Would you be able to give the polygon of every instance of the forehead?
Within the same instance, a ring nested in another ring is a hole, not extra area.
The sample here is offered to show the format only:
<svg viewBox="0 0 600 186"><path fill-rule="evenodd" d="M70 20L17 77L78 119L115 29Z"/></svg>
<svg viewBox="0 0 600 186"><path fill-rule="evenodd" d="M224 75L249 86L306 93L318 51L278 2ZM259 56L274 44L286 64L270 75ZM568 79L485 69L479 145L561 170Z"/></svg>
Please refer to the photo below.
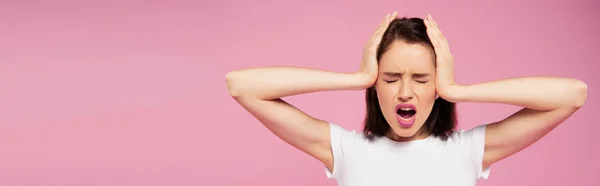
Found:
<svg viewBox="0 0 600 186"><path fill-rule="evenodd" d="M412 72L428 72L433 73L435 69L434 64L433 50L429 49L429 48L422 44L409 44L399 40L394 42L390 47L381 57L379 63L380 67L380 71L385 71L404 72L408 70Z"/></svg>

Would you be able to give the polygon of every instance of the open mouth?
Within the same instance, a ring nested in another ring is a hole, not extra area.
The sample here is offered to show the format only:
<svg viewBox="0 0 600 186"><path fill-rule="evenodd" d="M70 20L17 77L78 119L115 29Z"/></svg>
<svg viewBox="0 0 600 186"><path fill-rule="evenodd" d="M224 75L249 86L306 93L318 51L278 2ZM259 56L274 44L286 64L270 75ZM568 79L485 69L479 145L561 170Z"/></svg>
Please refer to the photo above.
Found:
<svg viewBox="0 0 600 186"><path fill-rule="evenodd" d="M401 117L407 119L408 119L412 117L416 114L416 111L412 108L400 108L397 110L397 114Z"/></svg>
<svg viewBox="0 0 600 186"><path fill-rule="evenodd" d="M399 125L404 128L410 128L414 124L416 117L415 118L416 112L416 107L412 104L407 103L404 103L396 105L397 119Z"/></svg>

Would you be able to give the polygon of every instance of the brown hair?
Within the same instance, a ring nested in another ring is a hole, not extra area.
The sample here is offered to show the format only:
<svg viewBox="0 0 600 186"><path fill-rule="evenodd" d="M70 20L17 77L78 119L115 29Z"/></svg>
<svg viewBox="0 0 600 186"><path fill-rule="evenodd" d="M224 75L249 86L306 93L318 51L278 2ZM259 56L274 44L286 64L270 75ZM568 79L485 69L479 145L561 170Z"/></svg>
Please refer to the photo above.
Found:
<svg viewBox="0 0 600 186"><path fill-rule="evenodd" d="M426 32L426 28L422 18L399 18L392 21L384 34L377 51L377 60L380 60L382 54L388 50L393 42L397 40L401 40L408 43L415 44L422 44L428 47L433 51L433 46ZM445 140L449 137L453 130L457 126L455 104L439 97L435 102L431 112L424 124L418 133L430 134ZM364 127L363 132L370 140L374 136L383 136L391 129L384 117L379 104L376 91L374 85L366 90L366 117L364 121Z"/></svg>

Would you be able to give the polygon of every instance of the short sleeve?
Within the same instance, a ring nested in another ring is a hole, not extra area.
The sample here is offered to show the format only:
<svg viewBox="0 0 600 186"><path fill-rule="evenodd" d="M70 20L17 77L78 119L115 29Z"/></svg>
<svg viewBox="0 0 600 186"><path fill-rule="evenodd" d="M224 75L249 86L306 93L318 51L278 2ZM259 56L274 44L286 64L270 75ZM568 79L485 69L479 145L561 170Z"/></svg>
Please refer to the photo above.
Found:
<svg viewBox="0 0 600 186"><path fill-rule="evenodd" d="M339 179L341 173L343 169L344 153L344 146L347 146L350 141L356 137L356 131L349 131L344 129L338 125L333 123L329 123L330 129L330 140L331 148L333 156L333 170L330 171L328 168L325 168L327 178Z"/></svg>
<svg viewBox="0 0 600 186"><path fill-rule="evenodd" d="M476 170L477 172L477 179L484 178L482 179L486 179L488 178L490 173L491 167L485 168L487 169L483 169L482 165L483 161L483 157L485 148L485 134L486 126L488 125L480 125L470 130L472 136L471 141L472 142L475 161Z"/></svg>

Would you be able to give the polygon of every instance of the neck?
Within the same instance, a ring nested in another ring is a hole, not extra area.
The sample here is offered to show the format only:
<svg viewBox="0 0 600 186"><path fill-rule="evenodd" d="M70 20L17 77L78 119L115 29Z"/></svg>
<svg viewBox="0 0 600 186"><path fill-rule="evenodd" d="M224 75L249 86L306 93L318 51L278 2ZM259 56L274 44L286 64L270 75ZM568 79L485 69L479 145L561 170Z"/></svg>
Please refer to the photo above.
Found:
<svg viewBox="0 0 600 186"><path fill-rule="evenodd" d="M415 135L407 137L403 137L398 135L392 130L390 129L386 134L385 136L390 139L399 142L405 142L417 140L421 140L427 138L430 134L423 132L417 132Z"/></svg>

